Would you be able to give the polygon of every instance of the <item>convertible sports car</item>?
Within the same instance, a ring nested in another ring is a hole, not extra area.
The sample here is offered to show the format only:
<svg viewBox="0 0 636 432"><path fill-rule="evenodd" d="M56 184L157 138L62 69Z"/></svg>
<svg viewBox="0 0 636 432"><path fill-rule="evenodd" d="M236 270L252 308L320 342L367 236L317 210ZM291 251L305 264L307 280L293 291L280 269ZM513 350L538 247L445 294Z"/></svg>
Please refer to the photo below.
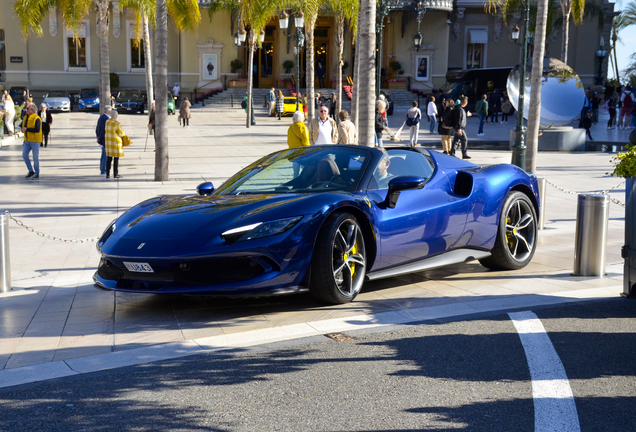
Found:
<svg viewBox="0 0 636 432"><path fill-rule="evenodd" d="M296 112L296 97L286 96L284 99L284 111L281 115L283 116L292 115ZM301 112L305 109L302 101L302 99L299 104L299 109ZM276 114L276 110L275 107L271 114Z"/></svg>
<svg viewBox="0 0 636 432"><path fill-rule="evenodd" d="M102 255L94 280L99 288L132 292L230 296L280 294L307 290L321 302L336 304L352 301L363 287L364 281L388 277L474 260L491 269L520 269L529 263L536 249L539 200L536 177L508 164L481 167L466 161L421 148L404 147L381 149L358 146L325 145L283 150L264 157L237 173L217 189L209 182L198 186L199 195L158 197L147 200L130 209L107 227L96 246Z"/></svg>

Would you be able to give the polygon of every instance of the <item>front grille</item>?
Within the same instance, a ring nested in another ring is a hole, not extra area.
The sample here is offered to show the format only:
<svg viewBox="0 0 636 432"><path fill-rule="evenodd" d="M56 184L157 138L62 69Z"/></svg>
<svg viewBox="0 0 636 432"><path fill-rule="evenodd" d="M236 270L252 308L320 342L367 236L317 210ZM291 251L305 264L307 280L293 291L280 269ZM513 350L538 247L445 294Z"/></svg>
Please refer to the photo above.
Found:
<svg viewBox="0 0 636 432"><path fill-rule="evenodd" d="M255 277L265 272L265 267L257 261L249 257L228 257L184 262L176 264L171 264L171 269L157 269L152 273L131 272L124 268L118 267L107 259L101 259L98 269L98 275L105 280L126 281L175 282L179 284L196 286L213 285L244 281Z"/></svg>

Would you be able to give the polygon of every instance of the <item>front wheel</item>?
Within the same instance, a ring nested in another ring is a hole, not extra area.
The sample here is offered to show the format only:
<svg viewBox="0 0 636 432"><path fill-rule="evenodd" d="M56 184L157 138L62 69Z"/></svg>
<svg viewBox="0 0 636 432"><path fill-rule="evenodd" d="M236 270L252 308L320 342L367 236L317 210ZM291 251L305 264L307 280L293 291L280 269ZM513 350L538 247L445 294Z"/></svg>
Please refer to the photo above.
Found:
<svg viewBox="0 0 636 432"><path fill-rule="evenodd" d="M480 260L481 264L488 268L502 270L515 270L525 267L531 260L535 252L537 243L537 218L535 209L531 201L523 192L513 191L506 198L502 207L495 244L490 257Z"/></svg>
<svg viewBox="0 0 636 432"><path fill-rule="evenodd" d="M352 301L359 293L363 285L367 264L363 233L358 222L354 216L348 213L333 214L327 219L318 236L313 255L310 291L313 297L322 302L332 304L342 304Z"/></svg>

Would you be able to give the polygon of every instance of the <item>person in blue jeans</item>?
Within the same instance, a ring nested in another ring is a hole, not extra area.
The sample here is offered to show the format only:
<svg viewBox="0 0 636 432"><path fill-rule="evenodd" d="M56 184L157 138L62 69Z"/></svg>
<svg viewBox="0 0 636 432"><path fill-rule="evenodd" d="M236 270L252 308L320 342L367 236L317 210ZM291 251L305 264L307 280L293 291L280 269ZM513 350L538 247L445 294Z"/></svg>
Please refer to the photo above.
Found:
<svg viewBox="0 0 636 432"><path fill-rule="evenodd" d="M110 113L113 108L109 105L104 106L104 113L99 117L96 128L96 136L98 144L101 146L100 171L100 175L106 176L107 160L105 145L105 127L106 121L110 119Z"/></svg>
<svg viewBox="0 0 636 432"><path fill-rule="evenodd" d="M475 106L475 110L479 117L479 123L478 136L484 136L483 128L485 120L488 114L488 108L487 95L483 94L481 99L477 102Z"/></svg>
<svg viewBox="0 0 636 432"><path fill-rule="evenodd" d="M37 114L37 108L31 101L25 108L26 112L22 124L23 126L21 130L24 134L23 152L22 155L24 161L29 171L25 178L34 179L38 179L40 170L39 167L39 150L42 143L43 136L42 131L42 123L40 118ZM33 163L34 167L32 166L29 155L32 151L33 155Z"/></svg>
<svg viewBox="0 0 636 432"><path fill-rule="evenodd" d="M437 107L435 103L436 99L435 96L431 96L427 108L427 114L430 119L430 123L429 132L432 134L435 130L437 126L437 120L438 114Z"/></svg>

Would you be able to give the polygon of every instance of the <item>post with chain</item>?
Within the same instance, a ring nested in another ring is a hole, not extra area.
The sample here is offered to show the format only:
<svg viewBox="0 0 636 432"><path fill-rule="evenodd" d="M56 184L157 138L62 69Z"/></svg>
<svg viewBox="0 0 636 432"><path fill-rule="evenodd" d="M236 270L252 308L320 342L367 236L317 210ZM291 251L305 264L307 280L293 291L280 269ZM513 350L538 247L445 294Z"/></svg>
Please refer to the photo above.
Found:
<svg viewBox="0 0 636 432"><path fill-rule="evenodd" d="M546 197L546 187L547 183L545 178L539 178L538 181L539 194L540 204L539 218L538 229L543 230L544 228L545 219Z"/></svg>
<svg viewBox="0 0 636 432"><path fill-rule="evenodd" d="M11 290L10 253L9 250L9 218L8 213L0 215L0 294Z"/></svg>

